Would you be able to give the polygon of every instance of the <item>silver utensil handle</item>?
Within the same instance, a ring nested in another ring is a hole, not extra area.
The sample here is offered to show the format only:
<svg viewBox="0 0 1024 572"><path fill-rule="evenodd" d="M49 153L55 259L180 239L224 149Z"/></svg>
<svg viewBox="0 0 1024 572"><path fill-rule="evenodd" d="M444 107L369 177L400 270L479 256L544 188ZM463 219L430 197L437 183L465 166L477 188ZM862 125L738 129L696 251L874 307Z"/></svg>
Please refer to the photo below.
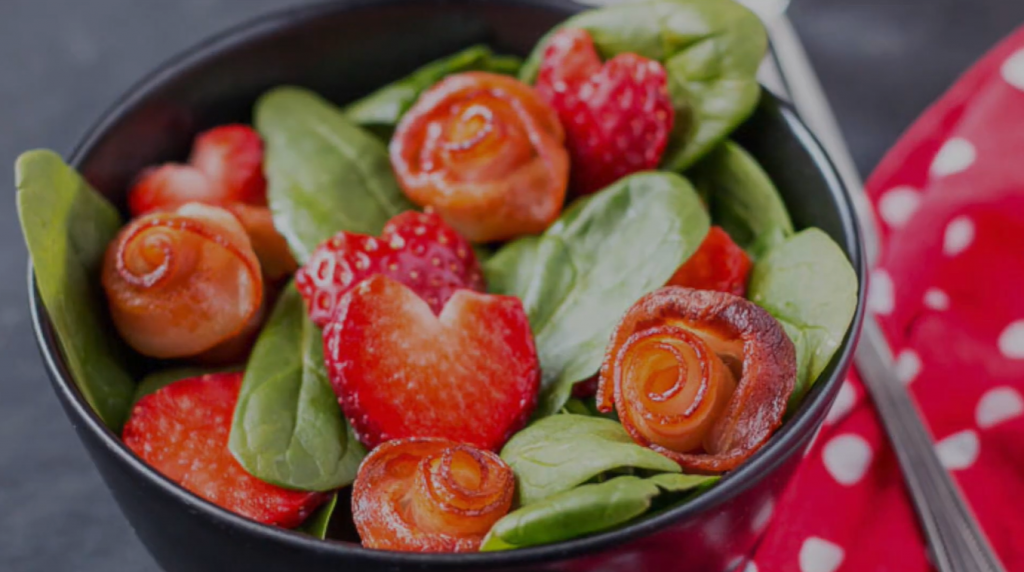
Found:
<svg viewBox="0 0 1024 572"><path fill-rule="evenodd" d="M878 323L870 314L865 320L860 342L855 354L855 361L895 451L917 513L930 547L934 565L942 572L1000 572L1004 570L962 494L936 454L931 436L907 389L896 377L892 354ZM782 15L767 21L773 49L773 64L778 67L777 74L796 110L815 133L833 160L841 178L853 196L857 214L861 224L869 267L878 257L880 238L863 184L824 92L796 32L788 18Z"/></svg>

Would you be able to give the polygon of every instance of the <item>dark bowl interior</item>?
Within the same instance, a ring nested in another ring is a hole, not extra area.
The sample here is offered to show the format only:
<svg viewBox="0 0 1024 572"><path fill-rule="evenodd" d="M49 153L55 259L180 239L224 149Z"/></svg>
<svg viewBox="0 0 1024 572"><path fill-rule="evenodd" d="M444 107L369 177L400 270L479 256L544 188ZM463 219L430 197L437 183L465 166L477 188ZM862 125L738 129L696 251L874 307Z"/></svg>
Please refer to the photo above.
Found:
<svg viewBox="0 0 1024 572"><path fill-rule="evenodd" d="M29 286L40 348L61 402L119 504L144 543L166 570L320 570L585 569L630 570L659 567L702 572L727 568L755 545L773 506L825 416L847 368L863 310L863 292L854 325L835 358L797 412L759 453L698 499L620 529L560 544L493 554L447 555L404 554L367 550L348 542L321 542L297 533L252 523L193 496L143 464L99 420L75 386L33 283ZM341 105L430 61L476 43L486 43L499 52L526 55L544 32L583 6L561 0L351 0L277 13L228 31L178 57L133 87L87 134L70 160L98 190L122 206L127 185L139 170L154 163L183 159L197 131L226 122L249 122L254 100L267 89L284 83L306 86ZM766 93L756 113L735 136L757 158L777 183L797 227L819 226L842 246L864 284L864 261L850 200L821 148L788 107Z"/></svg>

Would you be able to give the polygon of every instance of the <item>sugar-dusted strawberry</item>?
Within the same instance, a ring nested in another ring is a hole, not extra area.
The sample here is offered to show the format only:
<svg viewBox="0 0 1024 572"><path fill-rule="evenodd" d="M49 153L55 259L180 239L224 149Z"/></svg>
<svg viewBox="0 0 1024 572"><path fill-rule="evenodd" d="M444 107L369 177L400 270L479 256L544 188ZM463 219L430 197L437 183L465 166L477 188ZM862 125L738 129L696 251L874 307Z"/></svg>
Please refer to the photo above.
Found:
<svg viewBox="0 0 1024 572"><path fill-rule="evenodd" d="M134 218L159 210L173 210L182 205L191 202L209 202L208 199L216 194L207 175L194 166L170 163L144 170L137 178L128 195L128 209Z"/></svg>
<svg viewBox="0 0 1024 572"><path fill-rule="evenodd" d="M449 298L459 289L484 290L484 283L478 262L469 243L444 222L437 214L408 211L392 218L386 225L380 238L342 231L317 247L308 262L296 273L296 284L307 304L311 319L321 327L330 320L340 299L354 285L373 274L384 274L410 287L426 301L435 313L439 313Z"/></svg>
<svg viewBox="0 0 1024 572"><path fill-rule="evenodd" d="M247 125L236 124L216 127L198 135L195 141L189 163L207 174L214 186L220 188L222 193L231 200L249 204L266 205L266 180L263 173L262 166L264 153L262 140L257 132Z"/></svg>
<svg viewBox="0 0 1024 572"><path fill-rule="evenodd" d="M700 246L690 259L679 268L670 280L667 285L725 292L741 297L745 296L748 277L752 267L752 262L744 250L736 244L721 227L713 226Z"/></svg>
<svg viewBox="0 0 1024 572"><path fill-rule="evenodd" d="M629 174L658 167L665 150L676 118L669 92L666 71L660 63L632 53L619 54L602 65L589 32L567 28L555 34L546 48L539 72L536 88L558 113L566 132L566 144L571 156L571 187L578 195L595 192Z"/></svg>
<svg viewBox="0 0 1024 572"><path fill-rule="evenodd" d="M328 498L326 494L283 489L257 479L245 471L228 449L229 430L242 379L242 373L209 374L178 381L138 400L123 431L124 443L144 461L165 476L195 494L225 509L261 523L289 528L299 525Z"/></svg>
<svg viewBox="0 0 1024 572"><path fill-rule="evenodd" d="M335 316L324 331L325 355L331 383L347 416L363 443L371 448L388 440L415 437L437 437L496 451L526 422L536 403L540 374L535 345L523 306L519 298L458 290L450 299L439 316L414 291L387 276L376 275L359 283L342 300Z"/></svg>
<svg viewBox="0 0 1024 572"><path fill-rule="evenodd" d="M597 375L578 382L573 385L571 394L573 398L582 399L592 397L596 394L598 381Z"/></svg>
<svg viewBox="0 0 1024 572"><path fill-rule="evenodd" d="M187 202L199 202L220 206L238 202L260 206L266 206L266 181L262 172L263 146L259 134L250 127L243 125L226 125L209 130L198 135L188 164L169 163L142 171L127 195L129 211L135 217L158 210L173 210Z"/></svg>

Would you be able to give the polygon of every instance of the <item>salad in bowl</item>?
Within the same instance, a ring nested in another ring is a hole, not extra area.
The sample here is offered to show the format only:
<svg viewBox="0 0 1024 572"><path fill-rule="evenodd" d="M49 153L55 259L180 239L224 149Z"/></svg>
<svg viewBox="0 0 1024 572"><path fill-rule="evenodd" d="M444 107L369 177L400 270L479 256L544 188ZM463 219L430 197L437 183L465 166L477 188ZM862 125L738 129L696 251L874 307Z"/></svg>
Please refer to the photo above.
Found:
<svg viewBox="0 0 1024 572"><path fill-rule="evenodd" d="M113 205L53 151L29 151L17 160L18 206L40 296L76 385L98 417L141 460L188 492L249 520L330 540L332 528L354 528L364 548L406 552L492 552L552 544L615 529L702 495L760 451L798 408L846 338L859 304L858 276L843 250L823 230L796 229L776 186L753 155L730 137L754 112L763 93L754 76L768 44L758 18L731 0L650 0L581 12L544 35L525 60L478 45L459 51L343 106L297 85L273 87L256 101L251 123L222 124L198 133L184 160L153 165L135 174L123 204Z"/></svg>

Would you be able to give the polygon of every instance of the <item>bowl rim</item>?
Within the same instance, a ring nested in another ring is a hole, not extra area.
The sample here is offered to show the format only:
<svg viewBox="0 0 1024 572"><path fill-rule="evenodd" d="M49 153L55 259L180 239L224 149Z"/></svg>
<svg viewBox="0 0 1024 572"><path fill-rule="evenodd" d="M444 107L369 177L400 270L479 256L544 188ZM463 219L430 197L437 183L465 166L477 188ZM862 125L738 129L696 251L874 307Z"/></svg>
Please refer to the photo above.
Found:
<svg viewBox="0 0 1024 572"><path fill-rule="evenodd" d="M75 383L37 288L31 257L28 262L28 294L33 330L47 373L76 430L90 432L102 447L135 475L207 519L224 524L264 542L275 542L291 548L391 565L435 566L514 566L588 555L656 533L672 524L718 507L750 489L796 452L791 450L827 411L834 398L853 353L865 311L866 267L861 230L854 214L853 199L821 145L788 103L763 90L763 96L773 99L796 140L806 150L837 201L838 214L852 246L849 255L859 283L857 307L851 325L831 365L829 378L816 381L798 411L777 430L766 445L737 469L724 476L718 484L692 500L655 515L615 529L557 543L497 552L446 554L429 554L368 549L351 542L321 540L297 531L261 524L222 508L191 493L141 461L99 418ZM169 81L192 68L249 43L264 39L279 31L333 14L405 4L411 0L327 0L320 3L271 11L224 29L175 54L130 86L90 126L71 152L69 163L78 169L89 151L104 137L109 129ZM595 8L572 0L462 0L534 7L571 12ZM452 4L447 0L432 0L436 5Z"/></svg>

